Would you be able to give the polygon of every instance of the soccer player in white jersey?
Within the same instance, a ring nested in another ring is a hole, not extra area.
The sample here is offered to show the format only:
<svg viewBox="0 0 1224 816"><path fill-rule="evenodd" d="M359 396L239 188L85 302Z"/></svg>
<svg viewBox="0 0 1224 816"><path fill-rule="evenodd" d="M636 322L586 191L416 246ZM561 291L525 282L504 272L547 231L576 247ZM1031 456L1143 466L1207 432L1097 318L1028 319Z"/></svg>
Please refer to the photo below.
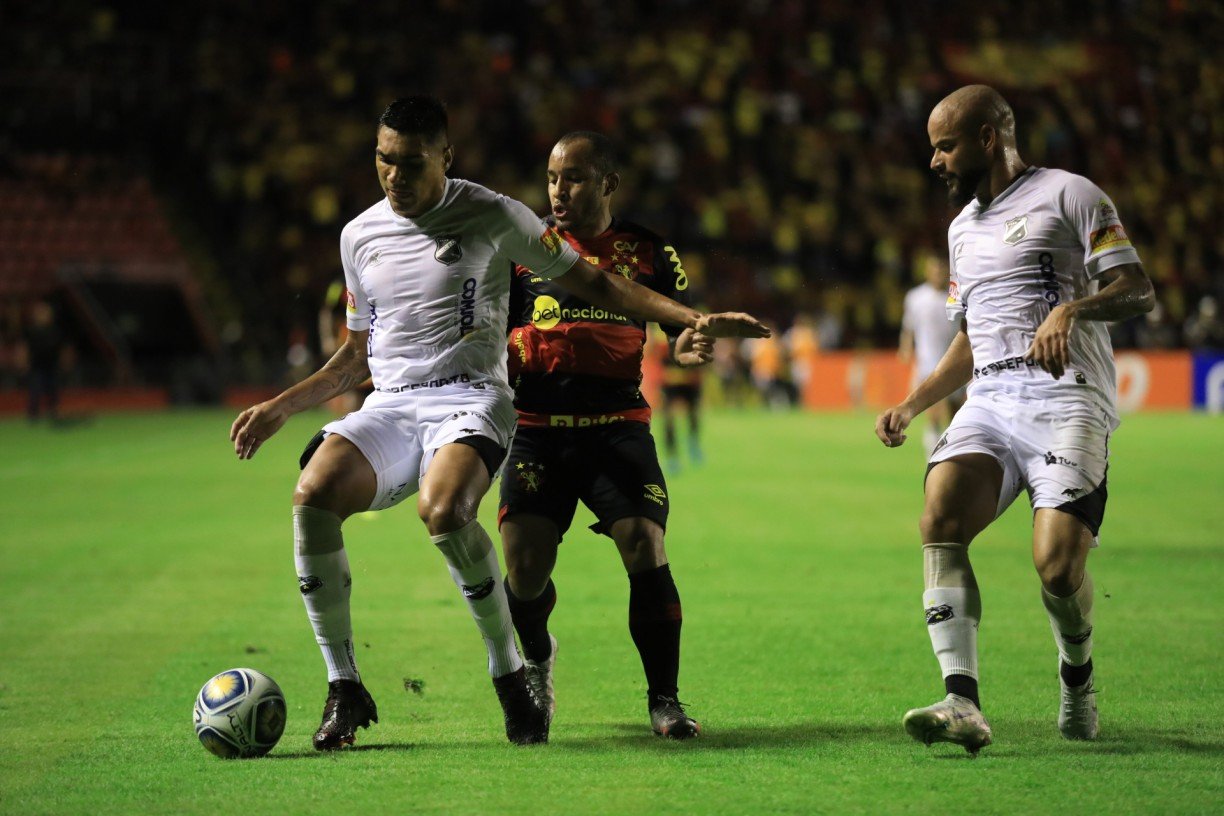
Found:
<svg viewBox="0 0 1224 816"><path fill-rule="evenodd" d="M964 207L948 229L951 264L948 311L961 329L935 370L901 403L878 416L875 434L890 448L904 443L906 428L915 416L969 381L968 397L930 458L921 523L925 584L923 600L930 638L945 680L946 699L906 713L903 724L921 742L949 741L975 752L992 740L978 697L977 633L982 603L968 555L969 543L1027 487L1033 512L1033 557L1058 652L1061 697L1057 728L1068 739L1096 739L1098 728L1091 655L1093 583L1085 565L1104 516L1109 435L1117 426L1114 366L1105 321L1123 320L1152 309L1153 288L1109 198L1088 179L1062 171L1028 166L1017 153L1014 114L1000 93L976 84L956 90L933 109L928 124L933 169L947 185L951 203Z"/></svg>
<svg viewBox="0 0 1224 816"><path fill-rule="evenodd" d="M921 259L924 282L910 290L904 298L902 328L899 346L899 355L902 362L913 365L912 387L922 382L931 374L957 334L958 324L948 318L946 311L949 277L946 261L932 253ZM927 422L923 438L927 456L932 453L935 445L952 417L964 401L964 389L959 389L926 410Z"/></svg>
<svg viewBox="0 0 1224 816"><path fill-rule="evenodd" d="M329 693L313 746L323 751L354 743L356 729L377 721L376 706L361 681L353 652L350 616L351 573L341 534L341 522L354 513L388 508L417 493L417 512L447 564L487 645L490 675L504 712L507 738L519 744L547 741L547 719L526 685L495 550L475 514L503 459L515 428L514 396L506 381L506 334L511 262L525 265L594 304L621 314L693 329L704 336L762 336L768 332L757 320L740 313L704 315L618 276L604 274L584 260L524 205L470 182L446 177L453 158L444 105L429 96L398 99L380 116L374 162L385 197L349 223L341 234L341 255L348 292L348 339L322 369L273 399L245 409L235 420L230 434L239 458L247 459L295 413L324 403L372 374L375 389L361 409L326 425L302 456L302 471L294 495L295 560L301 593L328 671Z"/></svg>

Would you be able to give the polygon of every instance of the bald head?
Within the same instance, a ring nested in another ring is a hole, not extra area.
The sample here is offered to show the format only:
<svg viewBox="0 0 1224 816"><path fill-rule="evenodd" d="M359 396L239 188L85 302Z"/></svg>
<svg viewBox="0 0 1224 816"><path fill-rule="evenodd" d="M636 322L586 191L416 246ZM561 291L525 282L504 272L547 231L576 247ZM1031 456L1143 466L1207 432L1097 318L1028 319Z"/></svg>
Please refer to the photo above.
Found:
<svg viewBox="0 0 1224 816"><path fill-rule="evenodd" d="M992 127L997 133L1005 146L1014 146L1016 137L1015 128L1015 118L1012 108L999 92L987 85L969 85L958 89L943 99L931 112L931 121L940 118L953 131L977 133L984 124Z"/></svg>
<svg viewBox="0 0 1224 816"><path fill-rule="evenodd" d="M1025 166L1018 154L1014 113L1005 99L994 89L984 85L969 85L961 88L948 95L933 109L928 121L928 133L933 150L931 167L948 186L949 201L961 207L974 195L985 205L1014 178Z"/></svg>

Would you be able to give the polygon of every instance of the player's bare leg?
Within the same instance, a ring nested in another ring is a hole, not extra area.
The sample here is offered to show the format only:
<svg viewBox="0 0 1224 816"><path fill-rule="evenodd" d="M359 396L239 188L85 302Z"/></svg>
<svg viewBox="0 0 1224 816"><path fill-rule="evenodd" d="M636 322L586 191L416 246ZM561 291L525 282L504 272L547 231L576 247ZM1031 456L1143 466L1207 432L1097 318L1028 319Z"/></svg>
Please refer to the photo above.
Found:
<svg viewBox="0 0 1224 816"><path fill-rule="evenodd" d="M1033 559L1042 583L1042 601L1047 611L1060 657L1059 671L1061 695L1058 723L1059 731L1068 739L1095 740L1099 730L1091 655L1093 582L1086 568L1088 553L1093 541L1093 535L1080 519L1068 513L1053 508L1038 508L1034 518Z"/></svg>
<svg viewBox="0 0 1224 816"><path fill-rule="evenodd" d="M687 715L678 699L678 680L682 615L680 598L670 571L664 547L664 530L655 522L642 516L618 519L610 525L609 532L616 544L630 580L629 626L631 635L640 654L648 685L648 708L654 733L674 739L685 739L699 736L700 725Z"/></svg>
<svg viewBox="0 0 1224 816"><path fill-rule="evenodd" d="M485 530L476 519L478 507L491 482L487 466L476 449L466 444L453 443L444 446L437 451L422 480L417 510L430 533L433 542L446 558L451 575L464 597L488 650L490 675L503 709L507 738L517 744L546 743L548 724L544 712L537 704L526 682L522 661L515 644L512 622L495 549Z"/></svg>
<svg viewBox="0 0 1224 816"><path fill-rule="evenodd" d="M902 719L908 734L927 745L940 740L955 743L974 753L991 742L991 729L981 713L978 689L977 632L981 614L981 598L968 555L969 543L995 518L1003 474L998 461L985 454L964 454L934 465L927 476L925 508L920 525L922 535L925 589L923 599L930 640L944 676L946 698L930 706L911 710Z"/></svg>
<svg viewBox="0 0 1224 816"><path fill-rule="evenodd" d="M378 721L376 706L361 682L353 653L350 609L351 575L340 526L349 515L369 509L376 491L376 476L368 461L352 442L334 433L325 439L304 468L294 493L295 564L303 600L328 670L329 691L320 727L312 740L317 750L332 750L355 742L355 729Z"/></svg>
<svg viewBox="0 0 1224 816"><path fill-rule="evenodd" d="M557 642L546 626L556 602L556 590L550 576L556 563L560 534L555 523L545 516L527 513L516 513L503 519L500 529L506 561L506 589L513 622L523 648L527 681L551 723L556 705L552 672L555 665Z"/></svg>

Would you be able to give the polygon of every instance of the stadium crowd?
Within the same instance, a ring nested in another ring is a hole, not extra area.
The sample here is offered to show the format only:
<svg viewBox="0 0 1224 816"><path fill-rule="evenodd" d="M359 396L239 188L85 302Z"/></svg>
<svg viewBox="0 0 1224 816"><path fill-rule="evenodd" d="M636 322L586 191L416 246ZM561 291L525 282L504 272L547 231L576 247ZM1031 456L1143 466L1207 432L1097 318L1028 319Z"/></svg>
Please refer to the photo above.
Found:
<svg viewBox="0 0 1224 816"><path fill-rule="evenodd" d="M770 315L784 332L799 314L810 315L822 348L890 347L896 343L902 299L925 253L944 253L944 229L952 214L927 165L926 118L934 102L965 81L988 81L1003 90L1017 111L1026 159L1086 174L1112 195L1157 287L1161 306L1143 321L1117 328L1116 343L1156 347L1221 343L1218 301L1224 294L1224 234L1213 228L1224 200L1224 56L1204 43L1223 41L1221 19L1207 5L1182 0L1019 4L997 19L968 2L688 0L508 4L446 0L426 5L374 0L360 5L226 1L137 14L118 7L68 2L55 10L19 11L4 40L31 59L28 79L45 90L64 77L96 93L48 103L48 94L30 94L5 114L26 128L55 108L105 136L96 143L137 154L159 188L208 240L215 297L230 300L224 339L282 355L289 338L311 333L327 290L340 276L336 243L343 223L378 199L372 152L374 120L389 99L426 89L449 101L457 160L451 175L472 179L545 210L544 159L558 135L575 128L603 130L622 150L621 211L671 237L708 305Z"/></svg>

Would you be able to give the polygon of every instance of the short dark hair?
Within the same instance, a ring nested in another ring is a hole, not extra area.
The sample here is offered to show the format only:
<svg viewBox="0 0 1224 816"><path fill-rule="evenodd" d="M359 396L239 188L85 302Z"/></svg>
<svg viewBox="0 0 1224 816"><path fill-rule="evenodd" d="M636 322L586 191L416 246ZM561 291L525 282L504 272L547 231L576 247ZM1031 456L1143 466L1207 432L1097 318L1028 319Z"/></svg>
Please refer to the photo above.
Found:
<svg viewBox="0 0 1224 816"><path fill-rule="evenodd" d="M570 132L561 137L558 144L568 144L574 141L585 140L591 147L591 159L598 172L602 175L617 173L617 159L615 147L609 138L600 133L580 130Z"/></svg>
<svg viewBox="0 0 1224 816"><path fill-rule="evenodd" d="M448 118L444 104L435 97L427 95L414 95L397 99L390 104L379 117L378 124L403 134L422 135L431 141L440 138L446 142L448 134Z"/></svg>

